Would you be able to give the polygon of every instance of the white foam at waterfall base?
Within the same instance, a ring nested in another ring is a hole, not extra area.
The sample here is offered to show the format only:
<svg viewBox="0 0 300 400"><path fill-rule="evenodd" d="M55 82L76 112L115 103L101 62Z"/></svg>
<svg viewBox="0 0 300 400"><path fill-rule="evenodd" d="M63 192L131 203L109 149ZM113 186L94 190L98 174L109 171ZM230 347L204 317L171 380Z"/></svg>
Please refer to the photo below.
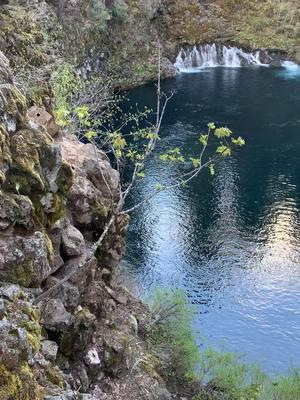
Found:
<svg viewBox="0 0 300 400"><path fill-rule="evenodd" d="M221 66L229 68L239 68L243 66L252 65L264 66L260 59L260 51L248 53L236 47L228 47L223 45L207 44L208 45L195 46L191 49L181 49L174 65L179 72L188 73L194 73L206 68L212 68Z"/></svg>
<svg viewBox="0 0 300 400"><path fill-rule="evenodd" d="M297 64L291 61L283 61L282 64L283 70L279 72L279 75L287 79L300 79L300 66Z"/></svg>

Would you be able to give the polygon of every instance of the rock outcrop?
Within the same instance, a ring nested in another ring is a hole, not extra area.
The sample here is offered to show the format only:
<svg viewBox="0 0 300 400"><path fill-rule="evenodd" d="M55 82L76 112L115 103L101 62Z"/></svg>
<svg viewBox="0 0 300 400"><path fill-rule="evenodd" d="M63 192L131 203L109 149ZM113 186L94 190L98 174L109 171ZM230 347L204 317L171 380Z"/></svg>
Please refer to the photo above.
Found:
<svg viewBox="0 0 300 400"><path fill-rule="evenodd" d="M74 64L84 79L101 74L113 75L117 78L115 84L118 88L128 88L157 79L157 54L158 40L163 49L162 66L162 77L173 77L176 72L173 65L180 47L213 42L235 45L250 50L261 49L279 52L296 59L300 40L299 20L300 8L293 0L284 0L277 4L270 0L261 2L253 1L230 1L218 0L210 1L188 0L143 0L138 2L134 0L25 0L11 0L0 6L1 29L0 36L0 47L10 59L13 67L27 87L32 76L36 83L26 88L32 104L45 107L49 112L51 108L51 96L47 82L51 73L62 60Z"/></svg>
<svg viewBox="0 0 300 400"><path fill-rule="evenodd" d="M93 247L119 201L119 174L112 167L106 155L90 144L83 144L71 133L59 132L55 135L55 120L44 108L27 108L26 100L14 82L7 58L0 52L1 146L0 160L1 170L0 199L0 399L53 400L100 400L134 399L157 400L171 399L162 379L156 371L160 362L149 351L142 335L145 330L143 326L148 317L149 311L141 302L133 298L124 287L112 285L112 275L123 254L124 240L128 222L127 215L117 216L100 248L94 253Z"/></svg>
<svg viewBox="0 0 300 400"><path fill-rule="evenodd" d="M83 145L70 134L59 138L56 143L48 133L54 134L55 121L44 109L32 110L26 111L26 100L14 83L8 59L0 52L0 73L1 79L0 94L1 106L0 110L1 144L0 160L1 170L0 201L0 254L1 308L0 333L1 339L0 360L1 378L0 399L35 399L42 398L43 387L65 385L63 374L54 364L60 344L56 336L69 331L80 335L82 324L88 324L95 319L87 310L81 313L77 309L85 285L75 280L77 284L66 281L55 294L55 298L51 298L37 307L33 305L34 295L40 293L40 287L55 285L74 264L84 263L89 253L89 244L99 235L118 198L118 174L111 167L105 155L88 145ZM102 249L102 257L112 266L114 258L121 257L123 238L126 228L126 220L119 237L112 235L119 244L110 254ZM79 278L85 279L93 273L88 269ZM47 334L55 333L57 342L49 340ZM94 259L94 270L101 269L101 265ZM42 382L38 374L44 374L48 382ZM81 351L86 347L76 344ZM117 225L112 230L121 231ZM102 305L102 297L96 300ZM40 341L45 337L41 347Z"/></svg>

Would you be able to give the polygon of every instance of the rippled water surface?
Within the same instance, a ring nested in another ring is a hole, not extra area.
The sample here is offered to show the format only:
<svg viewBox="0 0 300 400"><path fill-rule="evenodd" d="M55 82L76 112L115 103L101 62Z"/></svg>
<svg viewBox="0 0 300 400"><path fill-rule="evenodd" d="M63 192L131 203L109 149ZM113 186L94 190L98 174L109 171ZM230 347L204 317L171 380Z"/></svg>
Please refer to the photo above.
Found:
<svg viewBox="0 0 300 400"><path fill-rule="evenodd" d="M265 68L243 69L227 69L217 68L190 75L185 74L164 83L164 91L175 89L177 92L168 107L161 134L160 148L179 146L184 154L192 154L199 135L209 121L226 126L246 139L247 145L238 153L218 166L214 177L204 174L188 186L161 193L139 212L132 216L125 264L145 296L158 286L173 286L183 288L197 308L194 326L199 344L222 346L247 354L247 359L261 362L267 371L285 371L292 366L300 366L300 79L290 79L288 74ZM143 200L163 175L168 178L173 172L171 166L162 166L156 157L148 164L146 177L137 189L131 201ZM154 106L155 90L152 85L131 92L131 101L140 105Z"/></svg>

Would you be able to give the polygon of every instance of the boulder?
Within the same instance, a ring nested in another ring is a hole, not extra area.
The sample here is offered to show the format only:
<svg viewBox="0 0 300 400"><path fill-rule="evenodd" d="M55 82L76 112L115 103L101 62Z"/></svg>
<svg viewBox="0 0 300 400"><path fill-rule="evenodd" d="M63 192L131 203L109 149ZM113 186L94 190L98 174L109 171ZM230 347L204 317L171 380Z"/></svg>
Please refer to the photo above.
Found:
<svg viewBox="0 0 300 400"><path fill-rule="evenodd" d="M35 355L34 360L35 365L37 365L43 368L49 367L48 366L52 363L48 360L46 360L46 359L40 352Z"/></svg>
<svg viewBox="0 0 300 400"><path fill-rule="evenodd" d="M280 68L282 67L282 63L281 60L277 59L279 60L272 60L269 65L274 68Z"/></svg>
<svg viewBox="0 0 300 400"><path fill-rule="evenodd" d="M79 396L79 400L97 400L99 399L94 396L90 394L80 394Z"/></svg>
<svg viewBox="0 0 300 400"><path fill-rule="evenodd" d="M13 83L11 72L5 65L3 58L3 53L0 53L0 59L2 59L2 66L0 61L0 123L3 123L5 127L9 133L15 132L17 127L19 123L23 122L24 118L23 116L25 112L26 108L26 102L25 98L22 94L16 87Z"/></svg>
<svg viewBox="0 0 300 400"><path fill-rule="evenodd" d="M58 350L58 346L57 343L54 342L49 340L43 340L41 343L41 352L47 361L48 360L54 362L56 359L57 354Z"/></svg>
<svg viewBox="0 0 300 400"><path fill-rule="evenodd" d="M295 54L294 58L297 63L300 64L300 46L296 46L295 49Z"/></svg>
<svg viewBox="0 0 300 400"><path fill-rule="evenodd" d="M82 234L78 229L71 225L68 225L62 232L62 247L65 255L69 257L82 255L85 251L85 242L84 238Z"/></svg>
<svg viewBox="0 0 300 400"><path fill-rule="evenodd" d="M56 289L55 293L55 297L61 300L63 304L67 309L71 309L73 310L77 307L79 303L80 295L79 290L77 286L67 281L62 284ZM50 288L57 284L57 283L61 280L53 276L51 276L47 279L46 284L46 288Z"/></svg>
<svg viewBox="0 0 300 400"><path fill-rule="evenodd" d="M15 284L2 283L0 289L0 295L5 298L10 300L14 300L14 298L17 298L21 293L21 288L19 285Z"/></svg>
<svg viewBox="0 0 300 400"><path fill-rule="evenodd" d="M40 330L37 310L29 301L16 299L6 302L5 307L7 315L6 319L0 320L0 364L10 370L18 370L23 363L30 363L33 357L39 350Z"/></svg>
<svg viewBox="0 0 300 400"><path fill-rule="evenodd" d="M48 394L43 397L43 400L78 400L78 395L77 391L68 390L56 389L57 390L51 389L52 394Z"/></svg>
<svg viewBox="0 0 300 400"><path fill-rule="evenodd" d="M47 301L47 302L42 312L42 318L41 320L46 329L51 330L49 331L63 332L67 329L73 324L74 320L73 315L66 311L65 307L60 299L51 299Z"/></svg>
<svg viewBox="0 0 300 400"><path fill-rule="evenodd" d="M56 140L61 147L62 156L64 161L72 165L75 177L73 185L68 195L68 200L67 205L72 214L74 225L84 230L102 229L104 222L107 218L114 202L118 201L119 197L118 189L119 179L119 173L111 167L109 160L103 152L98 150L91 144L83 144L73 135L60 133Z"/></svg>
<svg viewBox="0 0 300 400"><path fill-rule="evenodd" d="M0 234L0 280L18 284L25 287L38 286L47 278L51 271L50 257L47 239L44 233L37 231L31 235L19 236L13 231L7 232L3 235Z"/></svg>
<svg viewBox="0 0 300 400"><path fill-rule="evenodd" d="M172 398L172 396L170 392L164 387L157 387L156 389L156 393L155 393L157 397L157 400L171 400Z"/></svg>
<svg viewBox="0 0 300 400"><path fill-rule="evenodd" d="M56 123L54 117L50 114L43 108L35 106L34 106L27 110L26 117L29 125L32 129L37 130L41 128L39 127L43 127L52 137L56 135L58 132L60 128Z"/></svg>
<svg viewBox="0 0 300 400"><path fill-rule="evenodd" d="M84 358L86 365L91 366L96 366L101 364L101 363L97 350L94 348L88 351Z"/></svg>
<svg viewBox="0 0 300 400"><path fill-rule="evenodd" d="M27 196L18 195L11 193L6 193L0 190L0 230L6 229L10 226L17 224L26 228L32 228L33 224L32 225L33 211L34 211L32 202L30 200Z"/></svg>
<svg viewBox="0 0 300 400"><path fill-rule="evenodd" d="M83 363L82 362L78 362L75 369L76 382L78 386L79 387L85 392L87 392L89 387L90 381L85 367Z"/></svg>
<svg viewBox="0 0 300 400"><path fill-rule="evenodd" d="M53 250L53 264L52 273L56 272L59 269L64 265L64 261L61 255L61 241L62 231L67 225L68 221L66 221L64 217L55 223L49 233L49 237L51 241Z"/></svg>

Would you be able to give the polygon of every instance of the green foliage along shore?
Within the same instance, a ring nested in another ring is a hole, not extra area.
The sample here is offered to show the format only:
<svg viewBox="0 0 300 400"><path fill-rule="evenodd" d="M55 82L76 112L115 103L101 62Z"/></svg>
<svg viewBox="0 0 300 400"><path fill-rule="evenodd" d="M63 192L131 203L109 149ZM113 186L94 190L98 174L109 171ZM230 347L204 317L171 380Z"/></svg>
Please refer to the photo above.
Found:
<svg viewBox="0 0 300 400"><path fill-rule="evenodd" d="M218 351L211 347L204 350L198 348L192 331L191 324L194 314L193 307L188 303L188 299L181 290L158 289L149 302L155 323L148 323L151 327L149 334L151 344L159 351L169 355L168 369L163 372L168 382L174 374L180 373L183 379L201 382L199 392L194 395L193 400L300 400L300 371L294 370L287 375L269 376L257 365L244 362L240 355L232 352Z"/></svg>

